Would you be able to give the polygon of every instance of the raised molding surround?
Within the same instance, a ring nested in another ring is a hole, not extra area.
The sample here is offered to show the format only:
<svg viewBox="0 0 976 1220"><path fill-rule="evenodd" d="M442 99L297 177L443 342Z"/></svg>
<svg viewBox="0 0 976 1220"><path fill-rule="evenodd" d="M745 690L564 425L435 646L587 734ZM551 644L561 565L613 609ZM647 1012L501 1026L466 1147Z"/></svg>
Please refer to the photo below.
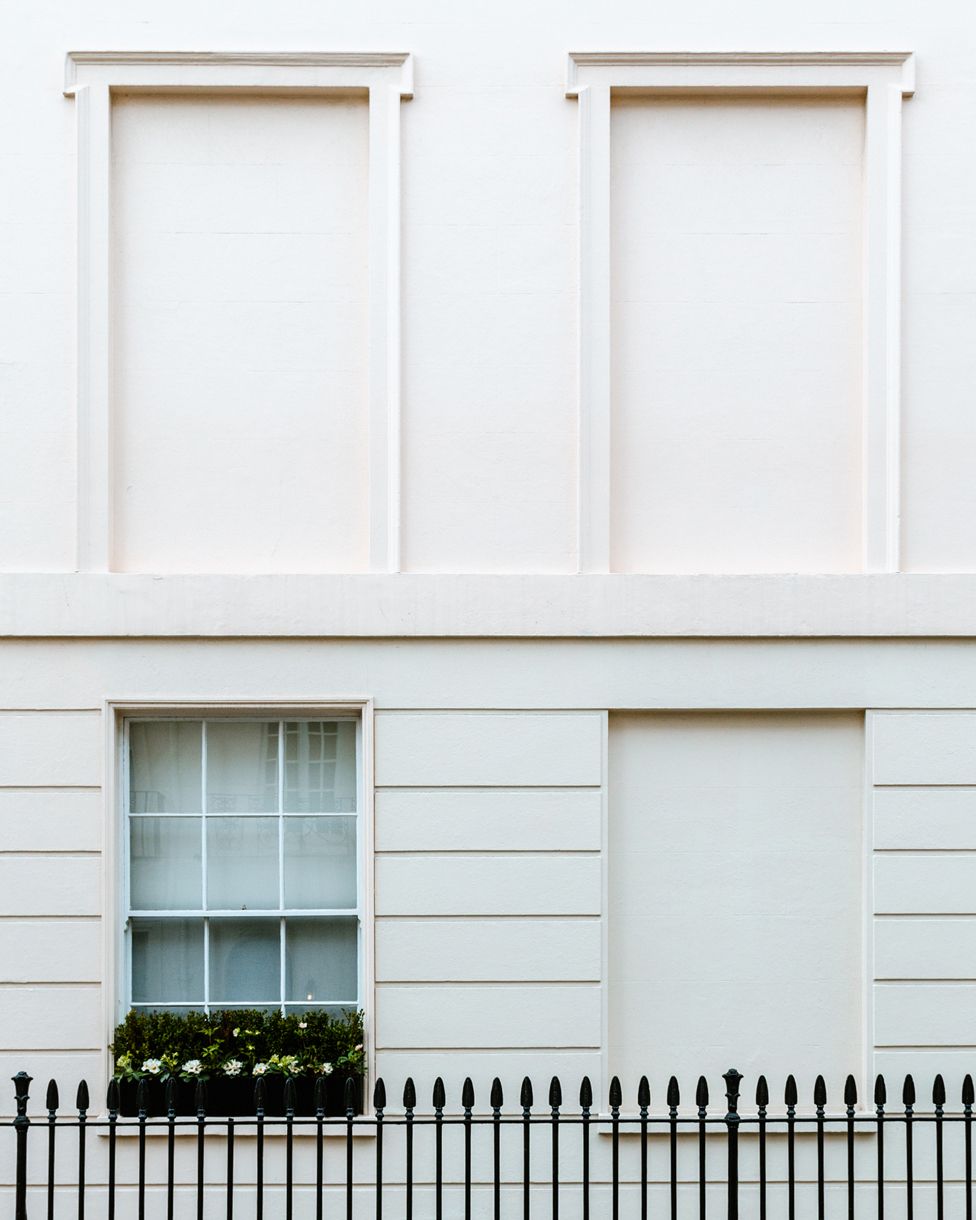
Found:
<svg viewBox="0 0 976 1220"><path fill-rule="evenodd" d="M914 60L909 52L571 52L568 58L566 93L579 101L580 179L580 321L578 503L578 570L586 574L610 571L611 387L611 201L610 124L612 91L684 92L861 93L865 98L863 293L863 566L865 572L898 572L900 532L899 448L900 380L901 104L914 90Z"/></svg>
<svg viewBox="0 0 976 1220"><path fill-rule="evenodd" d="M64 93L76 100L78 185L77 566L81 572L110 572L113 553L110 261L111 257L111 95L114 90L201 92L214 90L333 92L365 89L369 99L369 307L368 336L369 492L369 565L372 572L396 572L400 564L400 103L413 95L412 62L409 53L261 53L85 51L67 54Z"/></svg>

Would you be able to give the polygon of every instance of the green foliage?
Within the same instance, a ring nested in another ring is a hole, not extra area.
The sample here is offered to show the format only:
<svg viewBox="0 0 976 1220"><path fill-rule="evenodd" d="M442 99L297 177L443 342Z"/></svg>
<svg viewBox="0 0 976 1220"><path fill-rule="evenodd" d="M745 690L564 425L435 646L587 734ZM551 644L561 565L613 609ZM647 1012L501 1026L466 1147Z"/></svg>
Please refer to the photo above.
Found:
<svg viewBox="0 0 976 1220"><path fill-rule="evenodd" d="M116 1078L134 1081L148 1076L164 1080L174 1076L187 1080L272 1074L319 1075L338 1069L346 1073L364 1073L363 1014L358 1010L336 1015L314 1010L299 1014L239 1009L210 1013L131 1010L116 1030L113 1045Z"/></svg>

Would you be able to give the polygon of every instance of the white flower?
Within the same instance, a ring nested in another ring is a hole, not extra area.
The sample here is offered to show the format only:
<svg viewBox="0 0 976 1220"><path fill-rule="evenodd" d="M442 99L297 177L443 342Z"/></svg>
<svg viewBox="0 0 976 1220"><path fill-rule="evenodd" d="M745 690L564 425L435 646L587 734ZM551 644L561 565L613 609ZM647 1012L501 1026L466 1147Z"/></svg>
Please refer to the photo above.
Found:
<svg viewBox="0 0 976 1220"><path fill-rule="evenodd" d="M200 1075L202 1071L202 1064L200 1060L196 1059L192 1059L183 1063L181 1070L192 1075Z"/></svg>
<svg viewBox="0 0 976 1220"><path fill-rule="evenodd" d="M354 1049L357 1051L363 1051L364 1047L362 1043L356 1045Z"/></svg>
<svg viewBox="0 0 976 1220"><path fill-rule="evenodd" d="M334 1069L332 1062L324 1062L320 1067L320 1074L324 1076L331 1075Z"/></svg>
<svg viewBox="0 0 976 1220"><path fill-rule="evenodd" d="M229 1077L239 1077L243 1069L243 1064L240 1060L230 1059L224 1063L222 1070L225 1075Z"/></svg>
<svg viewBox="0 0 976 1220"><path fill-rule="evenodd" d="M149 1058L143 1062L141 1070L153 1075L158 1075L163 1067L160 1059Z"/></svg>
<svg viewBox="0 0 976 1220"><path fill-rule="evenodd" d="M306 1021L300 1021L298 1027L298 1028L303 1030L308 1028L308 1024Z"/></svg>
<svg viewBox="0 0 976 1220"><path fill-rule="evenodd" d="M240 1032L240 1027L235 1027L232 1032L232 1037L238 1037Z"/></svg>
<svg viewBox="0 0 976 1220"><path fill-rule="evenodd" d="M260 1062L254 1065L253 1072L253 1076L262 1076L266 1074L268 1070L268 1063Z"/></svg>
<svg viewBox="0 0 976 1220"><path fill-rule="evenodd" d="M301 1063L296 1060L296 1061L287 1065L287 1069L290 1074L296 1076L301 1075L303 1071Z"/></svg>

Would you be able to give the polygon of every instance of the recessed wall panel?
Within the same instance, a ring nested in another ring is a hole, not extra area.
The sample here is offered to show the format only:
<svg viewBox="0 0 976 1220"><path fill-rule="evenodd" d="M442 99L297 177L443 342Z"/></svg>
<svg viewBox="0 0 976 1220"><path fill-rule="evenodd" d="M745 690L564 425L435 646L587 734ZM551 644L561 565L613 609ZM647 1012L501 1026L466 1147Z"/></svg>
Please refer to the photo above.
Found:
<svg viewBox="0 0 976 1220"><path fill-rule="evenodd" d="M238 94L210 96L134 95L115 98L112 120L114 564L120 570L199 571L356 571L367 561L367 104L359 98L264 97Z"/></svg>
<svg viewBox="0 0 976 1220"><path fill-rule="evenodd" d="M612 391L611 562L615 571L730 572L853 571L861 566L862 528L861 244L863 101L769 96L622 96L612 106Z"/></svg>

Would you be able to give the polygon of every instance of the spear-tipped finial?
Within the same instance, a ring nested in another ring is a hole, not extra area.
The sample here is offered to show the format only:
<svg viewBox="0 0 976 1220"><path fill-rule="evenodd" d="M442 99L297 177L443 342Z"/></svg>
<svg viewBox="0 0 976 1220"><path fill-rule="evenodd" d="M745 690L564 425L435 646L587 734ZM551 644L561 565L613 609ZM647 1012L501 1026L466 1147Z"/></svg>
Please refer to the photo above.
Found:
<svg viewBox="0 0 976 1220"><path fill-rule="evenodd" d="M964 1106L972 1106L976 1100L976 1096L974 1096L974 1083L971 1075L967 1074L964 1079L962 1087L962 1094L961 1099Z"/></svg>
<svg viewBox="0 0 976 1220"><path fill-rule="evenodd" d="M527 1075L523 1080L520 1092L520 1104L525 1111L533 1105L533 1091L530 1079Z"/></svg>
<svg viewBox="0 0 976 1220"><path fill-rule="evenodd" d="M648 1079L646 1075L641 1077L638 1087L637 1097L638 1105L642 1110L646 1110L650 1105L651 1097Z"/></svg>
<svg viewBox="0 0 976 1220"><path fill-rule="evenodd" d="M436 1111L442 1111L446 1103L446 1093L444 1084L442 1079L439 1075L435 1080L432 1092L432 1105Z"/></svg>
<svg viewBox="0 0 976 1220"><path fill-rule="evenodd" d="M852 1109L857 1103L857 1088L854 1076L849 1074L846 1079L844 1093L844 1101L848 1109Z"/></svg>
<svg viewBox="0 0 976 1220"><path fill-rule="evenodd" d="M373 1105L375 1110L380 1111L384 1110L387 1104L385 1084L382 1078L378 1077L375 1083L373 1093Z"/></svg>
<svg viewBox="0 0 976 1220"><path fill-rule="evenodd" d="M784 1093L784 1101L788 1108L792 1108L796 1106L798 1099L798 1094L796 1082L794 1077L791 1073L787 1078Z"/></svg>
<svg viewBox="0 0 976 1220"><path fill-rule="evenodd" d="M593 1095L591 1082L588 1076L584 1076L581 1082L579 1098L579 1103L582 1110L587 1111L592 1107L593 1101Z"/></svg>
<svg viewBox="0 0 976 1220"><path fill-rule="evenodd" d="M878 1074L876 1078L874 1089L874 1102L877 1108L883 1107L887 1100L886 1084L882 1074Z"/></svg>
<svg viewBox="0 0 976 1220"><path fill-rule="evenodd" d="M562 1094L561 1085L558 1077L554 1075L551 1080L549 1089L548 1102L549 1106L554 1110L558 1110L562 1103Z"/></svg>
<svg viewBox="0 0 976 1220"><path fill-rule="evenodd" d="M666 1097L668 1108L675 1111L680 1104L680 1092L678 1082L675 1076L672 1075L669 1080Z"/></svg>
<svg viewBox="0 0 976 1220"><path fill-rule="evenodd" d="M46 1108L50 1114L56 1112L59 1106L59 1092L57 1084L55 1080L51 1079L47 1087L46 1096Z"/></svg>
<svg viewBox="0 0 976 1220"><path fill-rule="evenodd" d="M696 1089L696 1105L701 1112L706 1109L709 1103L709 1092L706 1078L703 1075L699 1077Z"/></svg>
<svg viewBox="0 0 976 1220"><path fill-rule="evenodd" d="M946 1099L946 1090L944 1080L941 1074L937 1074L934 1081L933 1086L932 1100L934 1105L940 1109L945 1105Z"/></svg>
<svg viewBox="0 0 976 1220"><path fill-rule="evenodd" d="M769 1094L768 1085L765 1075L760 1075L757 1081L756 1092L756 1101L757 1107L765 1109L768 1105L769 1101Z"/></svg>
<svg viewBox="0 0 976 1220"><path fill-rule="evenodd" d="M496 1076L492 1082L490 1093L490 1105L495 1110L500 1110L504 1103L503 1089L499 1078Z"/></svg>
<svg viewBox="0 0 976 1220"><path fill-rule="evenodd" d="M416 1088L412 1077L408 1077L405 1082L403 1092L403 1105L405 1109L412 1111L416 1107L417 1101Z"/></svg>
<svg viewBox="0 0 976 1220"><path fill-rule="evenodd" d="M814 1103L818 1110L822 1111L827 1102L827 1094L825 1081L822 1075L818 1075L815 1082L814 1089Z"/></svg>
<svg viewBox="0 0 976 1220"><path fill-rule="evenodd" d="M910 1108L914 1106L916 1099L916 1094L914 1081L912 1075L908 1074L905 1078L903 1089L902 1100L906 1108Z"/></svg>
<svg viewBox="0 0 976 1220"><path fill-rule="evenodd" d="M470 1077L466 1077L462 1087L462 1094L461 1099L463 1108L469 1112L473 1109L475 1102L475 1095L473 1083Z"/></svg>

